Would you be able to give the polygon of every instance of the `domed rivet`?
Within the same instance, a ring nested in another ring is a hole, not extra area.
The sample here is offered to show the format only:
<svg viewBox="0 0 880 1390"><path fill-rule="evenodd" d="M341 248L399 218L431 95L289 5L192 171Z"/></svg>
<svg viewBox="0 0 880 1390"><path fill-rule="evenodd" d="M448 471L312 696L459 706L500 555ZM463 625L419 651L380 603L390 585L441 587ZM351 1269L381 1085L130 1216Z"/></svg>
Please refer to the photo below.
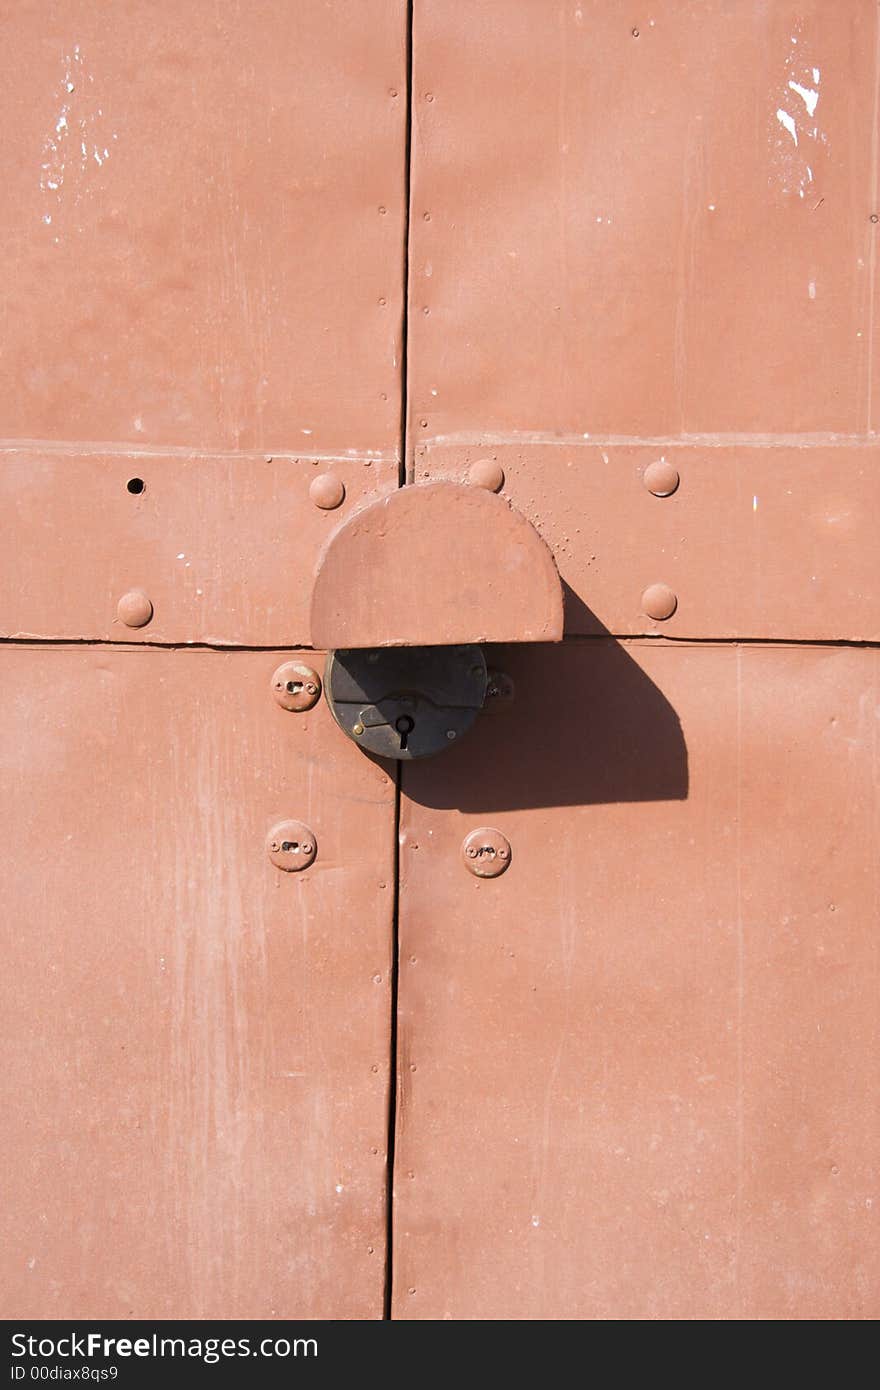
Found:
<svg viewBox="0 0 880 1390"><path fill-rule="evenodd" d="M645 486L655 497L666 497L672 495L678 488L680 481L679 471L666 459L662 458L651 463L644 471L643 480Z"/></svg>
<svg viewBox="0 0 880 1390"><path fill-rule="evenodd" d="M153 615L153 605L146 593L140 589L134 589L125 593L119 600L117 606L117 616L120 621L131 628L140 628L149 623Z"/></svg>
<svg viewBox="0 0 880 1390"><path fill-rule="evenodd" d="M677 597L670 587L663 583L654 583L644 590L641 597L641 611L647 616L658 621L663 621L669 618L675 613L677 606Z"/></svg>
<svg viewBox="0 0 880 1390"><path fill-rule="evenodd" d="M341 480L331 473L324 473L313 479L309 489L311 499L317 507L326 510L331 510L340 506L345 497L345 487Z"/></svg>
<svg viewBox="0 0 880 1390"><path fill-rule="evenodd" d="M494 458L483 458L475 461L469 468L467 477L470 485L480 487L493 492L499 492L504 485L505 477L504 472L500 464Z"/></svg>

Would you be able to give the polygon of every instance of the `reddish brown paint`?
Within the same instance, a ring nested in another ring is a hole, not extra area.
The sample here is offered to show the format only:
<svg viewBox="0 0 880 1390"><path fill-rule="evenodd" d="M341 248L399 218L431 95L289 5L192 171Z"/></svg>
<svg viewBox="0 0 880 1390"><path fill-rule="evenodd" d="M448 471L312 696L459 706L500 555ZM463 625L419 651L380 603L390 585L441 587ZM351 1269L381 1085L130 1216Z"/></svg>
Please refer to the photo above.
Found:
<svg viewBox="0 0 880 1390"><path fill-rule="evenodd" d="M552 555L532 525L506 501L481 487L441 482L408 487L389 494L356 512L331 538L322 555L314 583L311 616L312 645L324 648L355 648L438 645L498 641L555 641L563 636L563 593Z"/></svg>
<svg viewBox="0 0 880 1390"><path fill-rule="evenodd" d="M625 0L416 0L414 30L412 216L410 253L409 378L412 435L486 440L490 432L674 440L705 433L791 437L825 432L862 437L878 427L876 340L878 207L877 7L872 0L668 0L645 14L633 39L633 10ZM789 81L820 94L813 120ZM798 147L775 115L781 108L797 119Z"/></svg>
<svg viewBox="0 0 880 1390"><path fill-rule="evenodd" d="M877 549L877 223L880 18L874 0L671 3L636 16L622 3L416 0L409 343L410 476L461 481L488 459L504 474L503 494L550 544L566 586L566 642L555 648L509 648L493 657L516 684L516 700L440 760L403 769L394 1316L413 1318L866 1318L878 1316L878 984L876 947L877 652L833 643L880 638ZM461 841L477 827L493 826L511 842L511 868L492 882L461 872ZM654 622L641 611L643 593L658 583L678 599L673 616ZM681 475L671 496L652 496L644 473L661 462ZM796 122L797 146L777 112Z"/></svg>
<svg viewBox="0 0 880 1390"><path fill-rule="evenodd" d="M381 1317L383 1304L389 1013L394 850L394 788L389 778L340 735L325 704L298 716L279 708L268 689L277 654L92 647L18 648L0 651L4 711L0 732L5 794L0 803L0 834L15 875L6 879L1 1010L6 1034L0 1162L4 1173L0 1304L6 1317ZM266 841L273 826L289 818L306 822L318 840L315 862L302 873L283 873L271 864Z"/></svg>
<svg viewBox="0 0 880 1390"><path fill-rule="evenodd" d="M0 1312L7 1317L382 1317L384 1303L394 821L394 785L339 734L324 704L300 715L278 708L269 685L273 670L307 640L314 565L325 538L353 506L399 481L406 181L406 6L403 0L306 0L255 9L225 0L133 0L119 8L93 0L22 0L0 18L6 70L0 101L4 142L0 245L4 369L0 375L0 633L4 638L0 728L4 857L4 1031ZM267 832L288 817L314 830L318 856L304 873L283 874L269 861ZM139 629L118 620L117 604L134 589L148 595L153 617ZM329 473L346 489L339 511L319 510L309 485ZM264 653L158 649L191 643L276 648ZM40 651L21 641L26 636L72 643Z"/></svg>
<svg viewBox="0 0 880 1390"><path fill-rule="evenodd" d="M497 658L516 680L517 704L440 759L405 768L401 850L400 1041L395 1193L395 1314L412 1318L864 1318L876 1316L880 1269L877 1190L880 976L876 946L877 652L856 649L592 642L504 650ZM481 882L460 867L464 834L488 823L509 838L513 860L501 878Z"/></svg>
<svg viewBox="0 0 880 1390"><path fill-rule="evenodd" d="M717 436L699 444L673 440L588 440L492 445L490 451L505 471L504 495L531 520L551 549L568 592L566 633L638 635L657 631L641 611L640 596L651 583L663 581L679 595L679 608L664 630L677 637L880 640L880 588L874 534L880 507L880 448L875 435L856 440L823 442L776 440L730 442ZM414 476L464 480L473 460L487 456L486 444L452 445L440 441L417 447ZM655 498L644 484L644 475L661 457L673 464L681 479L672 496Z"/></svg>
<svg viewBox="0 0 880 1390"><path fill-rule="evenodd" d="M4 195L0 218L0 279L5 303L1 438L66 441L78 456L84 440L175 450L395 455L399 439L402 266L406 124L406 6L403 0L305 0L255 11L227 0L132 0L112 18L102 0L24 0L4 10L0 38L10 61L0 100L4 147Z"/></svg>
<svg viewBox="0 0 880 1390"><path fill-rule="evenodd" d="M163 453L81 452L66 448L10 450L0 460L1 486L9 507L12 543L0 549L0 636L236 645L292 645L309 643L309 610L315 566L327 537L359 502L397 484L397 461L362 458L334 461L333 470L346 484L346 501L333 512L317 508L310 497L310 486L322 463L307 458ZM153 616L145 627L127 631L119 620L118 600L131 589L143 589L152 601ZM145 484L142 492L132 495L126 485L135 476Z"/></svg>
<svg viewBox="0 0 880 1390"><path fill-rule="evenodd" d="M876 652L832 644L880 640L875 546L879 16L873 0L677 0L637 19L617 0L415 0L408 345L409 497L380 502L398 481L406 183L406 5L308 0L254 18L233 4L134 1L112 26L97 0L26 0L0 22L11 65L0 99L7 144L0 226L5 368L0 383L0 479L8 539L0 555L2 827L7 884L1 1308L7 1317L380 1316L384 1288L395 796L389 778L339 733L325 708L282 710L269 685L277 665L308 640L312 586L322 553L339 568L316 632L327 644L560 635L557 566L566 588L566 643L493 651L499 696L466 743L403 773L394 1316L476 1318L868 1318L880 1312L877 1234ZM291 819L313 834L317 857L303 873L278 871L270 831ZM474 831L506 837L510 866L495 880L471 875L461 846ZM424 502L437 478L462 497L471 522L433 525ZM518 592L503 568L506 543L523 536L536 571ZM641 595L658 582L677 596L671 617L648 621ZM650 491L658 467L681 478L667 497ZM394 514L384 542L358 519ZM525 622L537 580L546 627ZM271 651L184 651L193 643Z"/></svg>

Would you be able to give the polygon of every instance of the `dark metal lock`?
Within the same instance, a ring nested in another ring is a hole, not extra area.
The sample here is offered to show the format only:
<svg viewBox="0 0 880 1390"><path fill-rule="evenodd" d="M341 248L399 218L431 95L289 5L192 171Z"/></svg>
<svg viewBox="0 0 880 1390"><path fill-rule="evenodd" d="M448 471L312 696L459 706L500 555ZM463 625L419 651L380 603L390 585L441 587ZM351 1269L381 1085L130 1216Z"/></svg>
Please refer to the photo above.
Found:
<svg viewBox="0 0 880 1390"><path fill-rule="evenodd" d="M487 687L487 667L482 649L476 645L441 646L335 650L329 653L325 674L325 694L332 712L341 729L365 750L382 757L405 760L431 756L452 745L470 729L482 707Z"/></svg>

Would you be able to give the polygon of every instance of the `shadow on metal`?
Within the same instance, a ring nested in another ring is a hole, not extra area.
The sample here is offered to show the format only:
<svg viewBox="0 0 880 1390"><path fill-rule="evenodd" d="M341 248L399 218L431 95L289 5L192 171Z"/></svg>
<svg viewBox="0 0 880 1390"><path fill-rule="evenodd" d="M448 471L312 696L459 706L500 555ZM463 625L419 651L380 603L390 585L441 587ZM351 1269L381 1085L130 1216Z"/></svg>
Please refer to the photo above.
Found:
<svg viewBox="0 0 880 1390"><path fill-rule="evenodd" d="M689 758L678 715L666 697L623 646L609 635L555 644L517 644L485 647L488 664L512 678L515 698L497 714L483 714L460 745L439 756L403 769L402 793L417 804L472 813L558 806L687 799ZM566 595L566 611L582 601L570 593Z"/></svg>

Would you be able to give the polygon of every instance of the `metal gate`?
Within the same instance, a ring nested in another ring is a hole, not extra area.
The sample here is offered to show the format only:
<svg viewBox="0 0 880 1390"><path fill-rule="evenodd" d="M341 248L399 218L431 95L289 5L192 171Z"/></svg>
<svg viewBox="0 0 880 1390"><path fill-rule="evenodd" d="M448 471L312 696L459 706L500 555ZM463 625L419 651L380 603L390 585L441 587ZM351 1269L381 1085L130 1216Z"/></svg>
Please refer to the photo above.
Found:
<svg viewBox="0 0 880 1390"><path fill-rule="evenodd" d="M7 1317L853 1319L877 1316L878 1002L876 417L880 15L873 0L705 0L635 8L618 0L370 0L273 6L131 4L112 19L95 0L43 1L5 17L3 276L2 829L5 862L3 1311ZM408 667L403 706L370 696L368 669L317 650L322 644ZM417 757L428 668L435 690L437 757ZM477 650L455 691L443 654Z"/></svg>

